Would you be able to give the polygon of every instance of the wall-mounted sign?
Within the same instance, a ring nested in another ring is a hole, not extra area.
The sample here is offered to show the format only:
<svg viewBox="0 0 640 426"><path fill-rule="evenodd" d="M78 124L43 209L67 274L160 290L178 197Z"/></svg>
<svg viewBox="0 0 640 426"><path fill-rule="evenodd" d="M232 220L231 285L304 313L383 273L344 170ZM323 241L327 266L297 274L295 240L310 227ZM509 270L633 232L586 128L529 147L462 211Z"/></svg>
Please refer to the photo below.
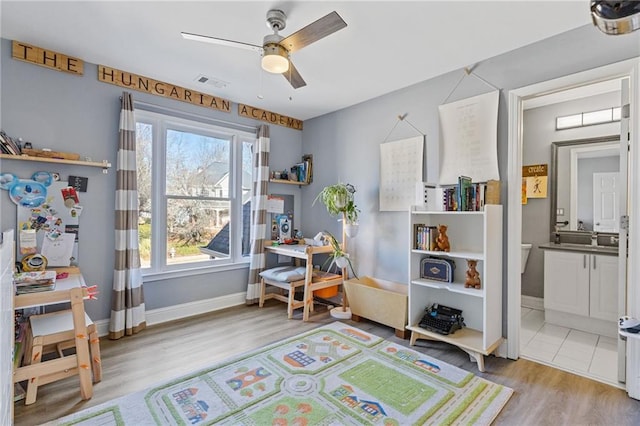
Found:
<svg viewBox="0 0 640 426"><path fill-rule="evenodd" d="M547 190L548 168L547 164L540 164L538 165L533 165L523 166L522 174L523 176L523 180L526 180L526 198L547 198Z"/></svg>
<svg viewBox="0 0 640 426"><path fill-rule="evenodd" d="M302 120L297 119L254 107L243 104L238 104L238 115L245 117L251 118L282 126L298 130L302 130L303 126Z"/></svg>
<svg viewBox="0 0 640 426"><path fill-rule="evenodd" d="M31 63L51 69L66 72L77 75L83 75L83 60L65 55L61 53L13 40L12 44L12 58L22 61Z"/></svg>
<svg viewBox="0 0 640 426"><path fill-rule="evenodd" d="M98 65L98 80L107 83L134 90L181 101L195 105L206 107L226 112L230 112L230 107L231 101L221 98L153 79L119 70L102 65Z"/></svg>

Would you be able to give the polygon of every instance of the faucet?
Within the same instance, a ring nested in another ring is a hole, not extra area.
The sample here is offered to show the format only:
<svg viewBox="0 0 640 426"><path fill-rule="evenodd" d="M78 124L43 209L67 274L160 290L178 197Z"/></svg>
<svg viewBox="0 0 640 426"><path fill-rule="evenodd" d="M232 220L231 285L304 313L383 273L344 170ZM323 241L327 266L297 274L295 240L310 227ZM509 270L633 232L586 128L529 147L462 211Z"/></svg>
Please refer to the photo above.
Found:
<svg viewBox="0 0 640 426"><path fill-rule="evenodd" d="M598 244L598 233L595 231L591 233L591 245L593 246L597 246Z"/></svg>
<svg viewBox="0 0 640 426"><path fill-rule="evenodd" d="M554 244L560 244L560 235L559 228L556 224L555 228L554 237Z"/></svg>
<svg viewBox="0 0 640 426"><path fill-rule="evenodd" d="M613 245L617 246L619 243L619 237L617 236L611 236L610 239L610 243Z"/></svg>

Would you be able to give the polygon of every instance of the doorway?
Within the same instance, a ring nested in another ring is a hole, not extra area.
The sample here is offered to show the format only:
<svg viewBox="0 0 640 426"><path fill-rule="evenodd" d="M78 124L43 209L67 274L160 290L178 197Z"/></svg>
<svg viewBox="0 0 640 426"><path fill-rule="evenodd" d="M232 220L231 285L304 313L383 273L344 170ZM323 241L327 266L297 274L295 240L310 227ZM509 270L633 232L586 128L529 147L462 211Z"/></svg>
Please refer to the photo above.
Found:
<svg viewBox="0 0 640 426"><path fill-rule="evenodd" d="M515 90L509 93L509 116L508 215L507 219L508 237L507 245L511 248L521 246L522 218L520 190L523 144L522 132L523 126L523 101L535 98L548 94L562 92L569 88L583 87L601 81L615 79L628 79L630 83L630 111L636 111L635 103L640 98L639 81L640 83L638 58ZM520 335L522 315L521 304L521 272L520 265L521 259L517 250L510 249L508 253L507 275L508 279L507 308L508 319L507 328L507 353L509 358L516 359L520 356ZM640 230L635 229L629 237L628 258L626 239L621 254L625 268L624 277L621 281L622 290L627 296L619 311L635 317L639 315L638 309L640 292L638 282L632 278L638 275L638 264L632 260L638 251L637 245L640 238ZM638 211L637 180L638 172L637 167L629 172L629 212ZM638 139L637 133L631 134L630 163L635 165L640 157L636 148ZM640 119L632 112L630 118L635 121L630 126L637 129Z"/></svg>

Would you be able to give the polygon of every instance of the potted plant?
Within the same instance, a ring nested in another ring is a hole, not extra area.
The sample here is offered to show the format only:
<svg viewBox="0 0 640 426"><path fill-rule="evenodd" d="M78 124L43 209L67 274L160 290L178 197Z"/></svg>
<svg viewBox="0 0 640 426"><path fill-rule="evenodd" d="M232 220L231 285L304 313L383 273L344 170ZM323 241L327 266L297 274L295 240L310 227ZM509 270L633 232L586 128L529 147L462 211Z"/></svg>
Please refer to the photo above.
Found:
<svg viewBox="0 0 640 426"><path fill-rule="evenodd" d="M345 233L350 237L355 237L358 229L358 218L360 210L356 206L354 201L355 187L350 184L339 183L325 187L314 200L314 203L319 200L325 205L329 214L333 216L337 216L342 215L342 218L345 222Z"/></svg>
<svg viewBox="0 0 640 426"><path fill-rule="evenodd" d="M331 261L328 271L334 263L340 268L344 268L349 267L354 277L358 278L350 259L349 254L343 251L342 248L336 239L331 233L327 231L323 231L324 237L327 241L328 240L333 250L323 265L323 269L327 262Z"/></svg>

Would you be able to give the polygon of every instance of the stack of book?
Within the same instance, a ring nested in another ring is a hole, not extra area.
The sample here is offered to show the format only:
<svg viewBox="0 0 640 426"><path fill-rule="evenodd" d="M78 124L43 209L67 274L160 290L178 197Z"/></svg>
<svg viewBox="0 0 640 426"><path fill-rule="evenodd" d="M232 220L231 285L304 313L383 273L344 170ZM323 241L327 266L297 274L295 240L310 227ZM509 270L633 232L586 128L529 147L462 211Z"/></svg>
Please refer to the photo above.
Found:
<svg viewBox="0 0 640 426"><path fill-rule="evenodd" d="M0 131L0 153L14 155L20 155L22 154L20 145L13 139L7 135L4 131Z"/></svg>
<svg viewBox="0 0 640 426"><path fill-rule="evenodd" d="M17 295L51 290L55 289L56 271L35 271L33 272L24 272L15 274L13 279Z"/></svg>

